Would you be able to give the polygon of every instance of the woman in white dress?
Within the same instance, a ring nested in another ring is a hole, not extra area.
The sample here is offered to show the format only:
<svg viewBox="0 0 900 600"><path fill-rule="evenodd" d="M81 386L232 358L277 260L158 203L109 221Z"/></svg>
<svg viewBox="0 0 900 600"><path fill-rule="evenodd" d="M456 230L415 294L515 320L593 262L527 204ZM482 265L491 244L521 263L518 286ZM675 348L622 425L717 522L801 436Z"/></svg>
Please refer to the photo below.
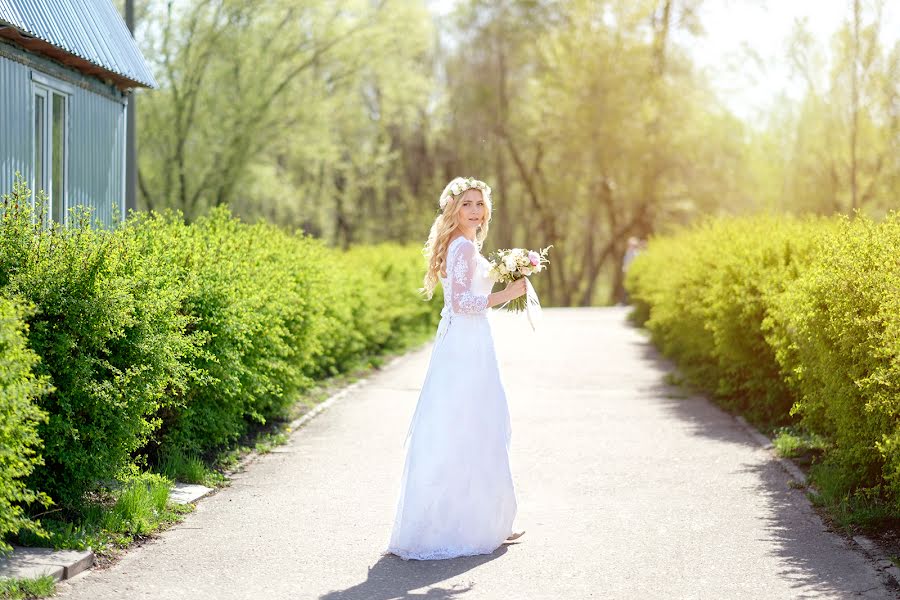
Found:
<svg viewBox="0 0 900 600"><path fill-rule="evenodd" d="M404 559L440 559L491 553L506 541L517 538L525 532L512 532L517 506L509 462L510 418L491 333L490 308L527 293L524 278L509 284L503 291L491 293L493 282L488 275L489 262L479 253L491 220L491 189L483 182L468 178L456 178L448 184L440 198L441 213L436 217L424 250L429 262L422 292L430 299L439 280L444 290L444 306L424 384L405 441L407 450L392 533L387 551Z"/></svg>

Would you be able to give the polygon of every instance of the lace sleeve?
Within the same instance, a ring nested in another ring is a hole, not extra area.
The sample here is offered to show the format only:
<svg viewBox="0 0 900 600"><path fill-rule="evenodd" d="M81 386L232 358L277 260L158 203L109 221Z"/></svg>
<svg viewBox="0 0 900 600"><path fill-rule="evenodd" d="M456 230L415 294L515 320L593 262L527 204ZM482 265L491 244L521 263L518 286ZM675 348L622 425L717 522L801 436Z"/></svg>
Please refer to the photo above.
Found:
<svg viewBox="0 0 900 600"><path fill-rule="evenodd" d="M475 295L471 289L472 280L476 270L476 248L470 241L461 241L455 250L448 271L448 275L451 285L451 300L452 310L457 314L475 314L485 311L488 306L488 295Z"/></svg>

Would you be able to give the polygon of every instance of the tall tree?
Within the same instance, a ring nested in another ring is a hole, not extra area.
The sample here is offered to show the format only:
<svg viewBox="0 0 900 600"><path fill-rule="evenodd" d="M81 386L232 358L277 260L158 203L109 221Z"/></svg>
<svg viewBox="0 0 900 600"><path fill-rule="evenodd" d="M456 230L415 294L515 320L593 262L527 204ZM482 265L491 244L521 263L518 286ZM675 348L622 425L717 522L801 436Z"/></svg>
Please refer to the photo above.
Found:
<svg viewBox="0 0 900 600"><path fill-rule="evenodd" d="M288 0L208 0L204 2L155 5L149 17L156 23L144 40L156 60L162 88L148 98L142 129L145 135L140 177L143 204L149 208L176 207L191 219L211 206L226 203L264 214L312 220L323 231L331 228L349 242L355 239L360 206L379 192L368 189L373 179L386 179L390 155L383 132L390 119L400 118L403 108L428 92L427 77L416 63L429 44L430 19L424 9L399 2L348 0L340 2L309 2L299 5ZM353 210L343 210L330 226L306 207L337 191ZM280 208L254 206L257 202L275 202ZM352 191L361 195L351 203L345 196ZM296 197L277 198L276 192Z"/></svg>
<svg viewBox="0 0 900 600"><path fill-rule="evenodd" d="M851 212L859 208L881 213L894 203L895 188L890 185L898 179L897 153L898 122L900 42L888 51L881 46L880 35L883 2L876 1L866 5L860 0L849 0L848 17L833 39L830 52L822 48L800 22L792 37L790 54L795 71L806 83L806 94L799 107L787 142L792 146L785 203L800 210L815 210L821 212Z"/></svg>

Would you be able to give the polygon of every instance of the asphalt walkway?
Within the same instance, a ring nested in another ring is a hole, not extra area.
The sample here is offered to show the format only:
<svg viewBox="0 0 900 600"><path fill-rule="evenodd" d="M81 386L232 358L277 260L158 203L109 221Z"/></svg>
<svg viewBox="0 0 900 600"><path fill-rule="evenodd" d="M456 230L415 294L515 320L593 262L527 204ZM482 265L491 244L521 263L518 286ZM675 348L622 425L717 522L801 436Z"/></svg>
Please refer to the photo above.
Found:
<svg viewBox="0 0 900 600"><path fill-rule="evenodd" d="M512 415L512 465L524 537L488 556L421 562L380 555L390 532L403 461L402 444L429 358L430 345L397 360L293 434L290 442L251 464L230 486L203 500L182 523L127 554L109 569L94 569L59 585L59 597L74 600L204 599L387 600L396 598L566 600L587 598L634 599L696 599L895 598L874 567L850 542L827 530L789 475L734 419L702 398L688 397L663 383L667 367L639 331L626 324L625 308L547 310L543 329L534 334L521 316L494 313L494 330Z"/></svg>

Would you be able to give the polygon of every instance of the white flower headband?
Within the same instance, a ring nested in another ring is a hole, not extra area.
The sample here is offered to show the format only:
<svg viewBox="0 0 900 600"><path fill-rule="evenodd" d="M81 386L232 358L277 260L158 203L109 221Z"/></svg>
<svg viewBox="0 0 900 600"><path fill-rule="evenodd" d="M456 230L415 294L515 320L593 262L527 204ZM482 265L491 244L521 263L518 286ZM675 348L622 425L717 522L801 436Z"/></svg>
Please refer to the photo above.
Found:
<svg viewBox="0 0 900 600"><path fill-rule="evenodd" d="M457 177L449 182L441 194L439 203L442 211L453 196L457 196L469 189L478 189L481 191L485 201L489 208L492 208L491 193L491 189L487 184L482 181L471 178Z"/></svg>

